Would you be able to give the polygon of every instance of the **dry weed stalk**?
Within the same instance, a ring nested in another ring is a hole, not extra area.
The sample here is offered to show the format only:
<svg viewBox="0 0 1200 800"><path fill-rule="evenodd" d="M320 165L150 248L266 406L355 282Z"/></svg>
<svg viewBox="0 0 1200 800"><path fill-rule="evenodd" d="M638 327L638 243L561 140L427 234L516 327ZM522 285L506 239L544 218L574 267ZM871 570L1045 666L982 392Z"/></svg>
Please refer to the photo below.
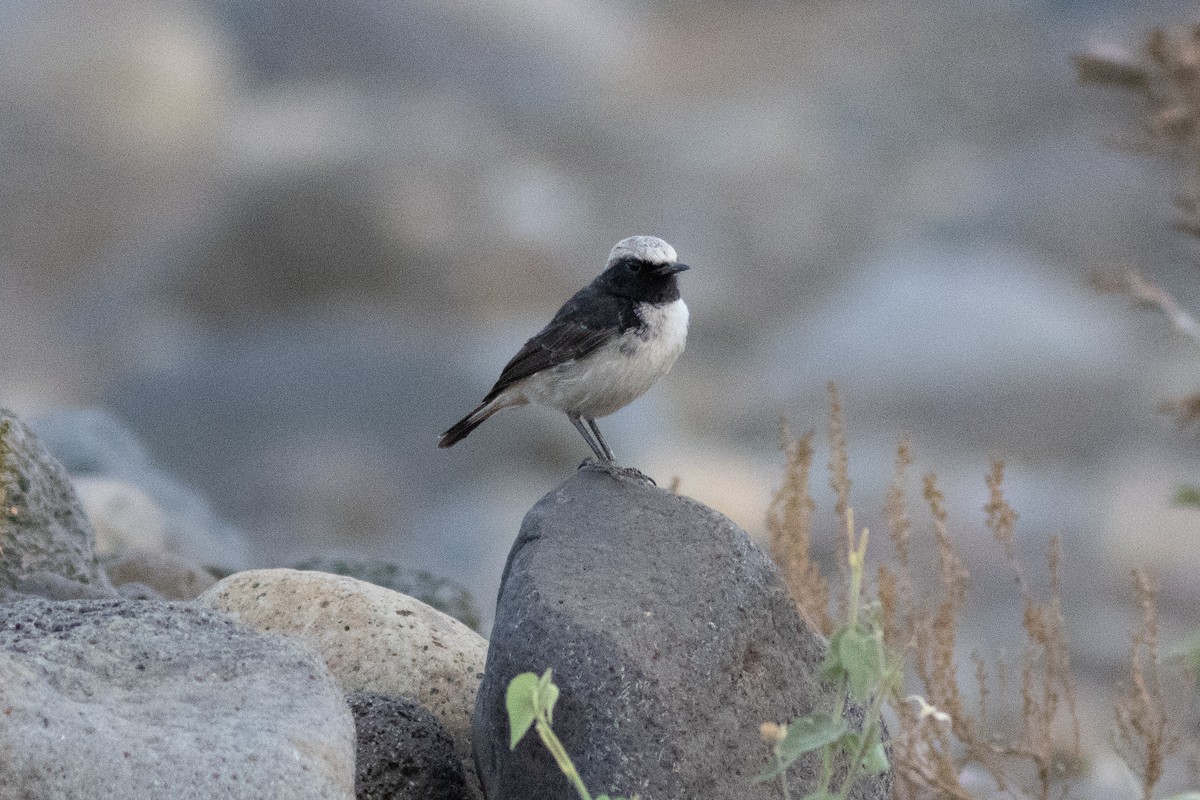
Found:
<svg viewBox="0 0 1200 800"><path fill-rule="evenodd" d="M894 570L885 564L879 566L878 581L878 592L883 611L885 642L894 652L905 653L915 645L912 636L915 626L913 615L913 584L911 572L911 540L912 526L907 504L907 472L912 463L911 449L908 437L902 437L897 447L894 476L886 494L883 511L888 533L896 553Z"/></svg>
<svg viewBox="0 0 1200 800"><path fill-rule="evenodd" d="M1017 559L1014 533L1017 515L1003 495L1003 463L995 461L987 477L989 499L984 508L989 528L1005 556L1024 602L1023 622L1025 637L1020 686L1021 728L1003 737L988 727L988 707L994 691L985 659L972 653L979 700L969 702L960 681L955 649L958 628L968 599L970 577L950 533L946 503L935 474L924 475L921 493L931 516L938 583L934 594L917 598L913 588L912 526L906 502L907 471L913 462L909 444L903 439L897 449L895 476L885 499L884 514L896 554L894 564L879 567L878 592L886 639L892 648L904 653L928 701L951 716L949 727L920 714L914 705L895 709L900 723L892 738L897 798L970 798L959 777L967 764L976 763L993 776L1001 792L1022 792L1013 776L1020 761L1029 764L1037 780L1027 793L1048 800L1061 772L1064 749L1078 758L1079 730L1058 582L1059 546L1056 539L1050 542L1048 599L1040 602L1028 587ZM1006 687L1004 664L996 665L1000 688Z"/></svg>
<svg viewBox="0 0 1200 800"><path fill-rule="evenodd" d="M1074 57L1080 81L1135 91L1146 97L1147 107L1143 120L1144 141L1135 145L1135 149L1173 153L1182 159L1185 186L1175 199L1179 214L1175 226L1193 237L1200 238L1200 24L1169 29L1156 29L1151 32L1141 54L1137 57L1116 49L1094 47L1090 52ZM1092 276L1094 285L1102 291L1122 293L1132 298L1138 306L1157 310L1166 318L1172 330L1200 345L1200 322L1165 289L1132 269L1121 274ZM1174 415L1184 427L1200 421L1200 392L1162 404L1159 410Z"/></svg>
<svg viewBox="0 0 1200 800"><path fill-rule="evenodd" d="M841 519L843 529L852 537L854 529L853 512L850 502L851 481L849 477L849 463L848 448L846 440L843 409L836 384L830 381L827 385L830 407L829 425L830 445L830 460L828 467L830 474L830 485L836 496L835 512ZM835 550L840 582L845 585L848 581L847 566L849 553L851 548L848 540L838 539ZM838 593L838 613L843 617L846 612L846 595Z"/></svg>
<svg viewBox="0 0 1200 800"><path fill-rule="evenodd" d="M970 797L958 778L967 763L977 763L993 776L1000 791L1018 792L1014 761L1029 763L1037 781L1030 794L1047 800L1062 769L1062 725L1069 726L1067 750L1078 758L1079 726L1075 708L1075 692L1067 650L1058 579L1059 546L1055 538L1050 545L1048 599L1040 602L1029 589L1016 556L1015 533L1016 514L1003 495L1003 463L995 461L988 475L989 501L984 507L989 528L1001 548L1024 601L1025 644L1021 665L1021 728L1010 736L1001 736L988 727L988 704L993 691L985 658L972 653L979 700L970 709L959 682L955 653L956 632L968 597L969 574L950 537L945 499L932 472L923 478L923 496L932 517L939 585L937 597L916 598L913 593L908 518L900 491L910 459L907 443L902 443L897 460L897 474L884 509L897 554L895 570L885 565L879 570L879 593L889 645L906 648L913 671L930 702L951 716L951 728L931 724L909 708L896 709L901 723L892 740L898 797ZM1003 662L995 666L1002 688L1006 685Z"/></svg>
<svg viewBox="0 0 1200 800"><path fill-rule="evenodd" d="M895 797L905 800L933 797L971 800L960 778L966 764L976 763L993 776L1000 791L1049 799L1053 786L1062 776L1064 750L1078 760L1080 733L1065 633L1058 575L1060 550L1057 538L1052 539L1048 556L1049 580L1046 600L1037 599L1021 571L1015 545L1016 514L1003 494L1004 464L996 460L987 475L989 498L984 508L989 529L1002 550L1024 604L1023 623L1025 642L1020 663L1019 699L1021 726L1004 737L989 728L988 708L1008 694L1007 666L998 659L991 677L984 657L972 653L979 700L969 699L960 684L955 650L958 628L967 604L970 576L951 536L945 498L934 473L922 477L922 497L931 517L937 582L933 592L917 596L913 571L923 560L914 551L907 499L908 472L914 460L906 438L898 444L894 477L882 508L896 556L878 569L877 594L885 642L894 653L902 654L924 695L916 705L907 702L894 709L899 720L890 743L896 778ZM812 558L811 543L814 502L808 491L813 454L812 432L794 440L785 430L786 476L769 509L768 520L772 551L803 614L826 632L833 626L828 611L829 587ZM830 386L832 454L828 466L839 513L850 526L850 482L841 404L835 387ZM1037 785L1024 788L1013 776L1020 765L1028 765Z"/></svg>
<svg viewBox="0 0 1200 800"><path fill-rule="evenodd" d="M1143 800L1150 800L1155 786L1161 779L1165 760L1177 748L1179 737L1169 722L1159 671L1159 638L1157 608L1157 586L1144 570L1136 569L1132 574L1140 612L1140 625L1134 634L1131 651L1129 676L1117 686L1114 708L1116 723L1114 746L1142 783Z"/></svg>
<svg viewBox="0 0 1200 800"><path fill-rule="evenodd" d="M811 552L812 518L816 504L809 492L809 479L813 455L812 430L795 440L785 426L782 433L786 461L784 481L775 495L768 510L766 525L770 536L770 549L773 558L782 571L789 590L800 612L810 623L827 635L834 630L829 612L829 586Z"/></svg>
<svg viewBox="0 0 1200 800"><path fill-rule="evenodd" d="M1060 598L1058 571L1060 544L1056 536L1051 538L1048 562L1050 576L1049 599L1044 602L1038 601L1027 589L1023 589L1025 605L1024 626L1026 637L1022 667L1022 713L1024 737L1006 748L1009 754L1022 757L1032 762L1038 779L1041 799L1048 800L1053 781L1062 778L1065 769L1064 758L1077 762L1080 754L1080 734L1074 681L1071 671ZM1059 750L1060 737L1054 735L1060 707L1065 707L1070 736L1068 749L1064 753Z"/></svg>
<svg viewBox="0 0 1200 800"><path fill-rule="evenodd" d="M917 613L921 622L917 638L918 650L930 654L933 663L927 668L921 665L926 656L918 652L915 659L918 675L931 702L951 715L953 737L963 749L962 755L956 757L948 741L938 751L943 776L953 769L955 783L965 764L973 762L982 765L995 779L1000 790L1007 791L1010 783L1002 758L1005 749L997 745L984 728L980 717L968 710L959 681L955 650L958 626L968 597L970 578L950 534L944 495L938 486L936 474L925 475L923 495L932 516L941 599L935 609ZM986 693L986 675L981 685Z"/></svg>
<svg viewBox="0 0 1200 800"><path fill-rule="evenodd" d="M1136 145L1145 150L1176 153L1182 156L1186 164L1186 184L1183 193L1175 199L1181 216L1177 224L1185 232L1200 237L1200 25L1189 25L1176 28L1152 30L1140 55L1136 57L1114 48L1093 47L1090 52L1074 57L1080 81L1140 92L1148 102L1143 121L1144 140Z"/></svg>
<svg viewBox="0 0 1200 800"><path fill-rule="evenodd" d="M1015 524L1018 516L1003 494L1004 463L995 459L987 476L989 499L984 507L987 526L1002 549L1024 603L1023 626L1025 633L1021 675L1023 737L995 749L1000 753L1030 761L1038 778L1041 798L1048 798L1053 781L1061 775L1062 760L1055 729L1060 709L1065 709L1070 734L1068 756L1076 761L1079 757L1080 739L1075 690L1067 647L1058 573L1061 551L1058 536L1051 537L1047 559L1049 579L1048 600L1039 601L1028 586L1016 553L1015 540ZM986 686L986 671L977 665L981 686Z"/></svg>
<svg viewBox="0 0 1200 800"><path fill-rule="evenodd" d="M958 604L965 595L967 577L951 548L939 547L942 556L939 560L943 600L935 614L928 598L916 599L912 572L911 539L912 527L907 504L907 472L913 461L908 440L902 438L897 448L894 477L885 497L884 516L896 554L894 566L880 565L878 572L878 596L887 646L910 662L930 703L954 717L953 707L961 708L953 662L954 627ZM900 800L915 800L931 790L939 797L970 800L970 795L960 782L961 765L955 753L951 728L929 716L922 716L918 708L908 702L894 709L900 722L892 733L891 744L896 777L895 796ZM944 546L948 541L944 510L935 475L924 478L925 497L937 507L934 514L939 540Z"/></svg>
<svg viewBox="0 0 1200 800"><path fill-rule="evenodd" d="M1004 497L1003 490L1004 464L999 460L994 460L986 478L989 495L989 499L984 508L987 526L1003 550L1006 560L1024 594L1026 590L1023 576L1016 558L1015 541L1015 524L1018 516Z"/></svg>
<svg viewBox="0 0 1200 800"><path fill-rule="evenodd" d="M1185 336L1200 345L1200 323L1168 291L1145 278L1137 270L1129 270L1119 274L1092 274L1090 281L1093 287L1103 293L1125 294L1131 298L1137 307L1158 311L1165 317L1171 329L1176 333Z"/></svg>
<svg viewBox="0 0 1200 800"><path fill-rule="evenodd" d="M1179 215L1175 226L1189 235L1200 239L1200 24L1152 30L1140 55L1094 50L1075 59L1081 81L1134 90L1148 100L1143 120L1144 150L1170 153L1180 159L1183 175L1183 190L1174 198ZM1162 776L1164 761L1179 745L1179 736L1169 723L1159 667L1157 588L1147 573L1135 569L1133 575L1142 623L1134 634L1128 678L1117 686L1115 703L1116 729L1113 736L1115 747L1142 782L1143 798L1148 800ZM1094 279L1100 290L1127 293L1140 306L1157 310L1165 317L1173 330L1200 345L1200 322L1167 291L1133 270L1117 276L1099 276ZM1160 404L1160 411L1173 415L1183 427L1200 423L1200 391ZM1200 779L1195 742L1187 741L1187 760L1193 783Z"/></svg>
<svg viewBox="0 0 1200 800"><path fill-rule="evenodd" d="M830 473L830 484L837 498L835 512L845 523L850 504L851 481L849 477L849 459L845 433L843 409L836 384L830 382L827 386L830 404L830 430L831 454L828 466Z"/></svg>
<svg viewBox="0 0 1200 800"><path fill-rule="evenodd" d="M917 616L923 621L916 631L917 656L916 663L917 674L925 685L929 700L953 717L956 735L962 738L961 729L971 724L965 712L957 677L955 646L958 621L969 591L969 574L956 551L949 533L944 495L938 486L936 474L930 473L923 478L923 495L932 515L937 559L937 568L942 596L934 612L925 611Z"/></svg>

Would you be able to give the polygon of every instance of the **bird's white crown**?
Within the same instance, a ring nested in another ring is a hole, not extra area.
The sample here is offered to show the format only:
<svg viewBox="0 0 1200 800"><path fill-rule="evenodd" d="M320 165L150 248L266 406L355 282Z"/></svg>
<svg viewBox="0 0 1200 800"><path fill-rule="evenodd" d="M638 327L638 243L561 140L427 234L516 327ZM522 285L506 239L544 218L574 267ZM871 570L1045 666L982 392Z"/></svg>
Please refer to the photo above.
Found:
<svg viewBox="0 0 1200 800"><path fill-rule="evenodd" d="M631 258L653 264L664 264L675 263L677 259L676 251L670 244L658 237L645 235L635 235L622 240L613 247L608 261L610 265L622 258Z"/></svg>

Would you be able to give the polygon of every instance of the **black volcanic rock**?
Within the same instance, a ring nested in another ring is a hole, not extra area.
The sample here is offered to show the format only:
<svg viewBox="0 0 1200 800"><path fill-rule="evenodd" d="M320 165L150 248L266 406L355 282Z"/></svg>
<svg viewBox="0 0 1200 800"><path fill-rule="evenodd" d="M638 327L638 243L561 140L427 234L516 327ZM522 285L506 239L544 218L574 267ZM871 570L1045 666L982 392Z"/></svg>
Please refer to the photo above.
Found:
<svg viewBox="0 0 1200 800"><path fill-rule="evenodd" d="M356 800L472 800L464 772L451 735L433 714L412 699L367 693L357 693L346 697L355 717L357 746L356 771Z"/></svg>
<svg viewBox="0 0 1200 800"><path fill-rule="evenodd" d="M566 800L574 795L542 744L531 733L511 752L504 698L508 681L521 672L551 669L561 690L553 725L591 792L641 796L642 800L753 800L778 797L778 785L751 783L768 766L768 750L759 737L763 721L788 721L831 704L818 679L825 641L802 621L772 562L734 523L704 505L627 477L585 468L545 497L527 515L505 568L484 678L473 719L473 739L480 776L489 800ZM798 796L814 784L817 765L813 756L799 760L788 774ZM890 776L862 780L851 796L862 799L890 797Z"/></svg>

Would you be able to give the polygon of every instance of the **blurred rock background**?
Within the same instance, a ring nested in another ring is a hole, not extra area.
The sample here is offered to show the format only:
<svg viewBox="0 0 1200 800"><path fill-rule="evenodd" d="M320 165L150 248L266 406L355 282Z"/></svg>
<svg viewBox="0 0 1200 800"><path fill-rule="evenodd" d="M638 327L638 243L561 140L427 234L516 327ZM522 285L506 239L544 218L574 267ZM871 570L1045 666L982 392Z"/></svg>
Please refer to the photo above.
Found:
<svg viewBox="0 0 1200 800"><path fill-rule="evenodd" d="M1200 306L1194 242L1170 231L1173 165L1115 147L1138 134L1136 100L1076 83L1069 57L1097 39L1136 48L1149 27L1189 21L1187 2L880 0L785 2L386 0L49 0L4 4L0 68L0 402L29 418L71 406L102 408L131 428L162 470L203 494L217 517L244 533L226 567L290 565L308 558L376 558L450 577L473 590L488 624L504 558L525 511L588 454L562 416L539 408L504 413L450 452L435 450L436 435L473 406L510 355L572 292L598 272L612 243L633 232L663 235L694 268L682 281L693 319L687 354L651 394L603 424L617 455L759 532L771 489L779 482L778 421L823 426L826 381L838 381L847 404L853 475L863 521L876 524L898 435L912 433L921 469L939 470L960 538L980 569L981 643L992 641L985 615L1013 601L981 524L988 458L1005 457L1022 540L1036 564L1051 533L1065 536L1066 610L1077 617L1081 668L1108 675L1126 650L1127 570L1136 562L1158 566L1180 631L1196 606L1197 513L1169 507L1175 486L1200 476L1200 443L1154 411L1159 400L1195 389L1197 354L1156 319L1086 288L1092 270L1145 268L1189 306ZM822 525L837 533L824 475L815 478Z"/></svg>

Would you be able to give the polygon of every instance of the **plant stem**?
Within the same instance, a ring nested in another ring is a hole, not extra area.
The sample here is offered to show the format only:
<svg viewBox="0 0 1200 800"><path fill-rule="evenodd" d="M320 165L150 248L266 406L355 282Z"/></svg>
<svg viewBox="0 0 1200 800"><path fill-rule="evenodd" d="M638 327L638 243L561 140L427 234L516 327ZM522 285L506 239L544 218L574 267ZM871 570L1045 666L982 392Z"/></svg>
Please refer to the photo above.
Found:
<svg viewBox="0 0 1200 800"><path fill-rule="evenodd" d="M857 781L862 770L861 761L869 746L873 746L874 740L879 734L878 721L881 713L882 703L882 691L874 698L864 721L866 725L859 745L850 757L842 784L836 794L839 800L846 800L853 786Z"/></svg>
<svg viewBox="0 0 1200 800"><path fill-rule="evenodd" d="M593 800L574 765L561 742L554 733L549 723L545 720L544 715L539 715L535 722L535 726L540 738L555 760L562 772L578 793L582 800Z"/></svg>
<svg viewBox="0 0 1200 800"><path fill-rule="evenodd" d="M847 626L853 630L857 622L859 600L861 591L862 565L856 560L857 550L855 543L853 509L849 509L847 515L848 560L850 569L849 605Z"/></svg>
<svg viewBox="0 0 1200 800"><path fill-rule="evenodd" d="M821 748L822 758L822 770L820 783L817 792L819 794L827 794L833 777L832 749L832 745L827 745Z"/></svg>
<svg viewBox="0 0 1200 800"><path fill-rule="evenodd" d="M774 753L776 761L776 766L780 768L779 783L781 789L783 800L791 800L790 792L787 781L786 769L783 768L783 760L779 751L781 747L777 744L774 748Z"/></svg>

